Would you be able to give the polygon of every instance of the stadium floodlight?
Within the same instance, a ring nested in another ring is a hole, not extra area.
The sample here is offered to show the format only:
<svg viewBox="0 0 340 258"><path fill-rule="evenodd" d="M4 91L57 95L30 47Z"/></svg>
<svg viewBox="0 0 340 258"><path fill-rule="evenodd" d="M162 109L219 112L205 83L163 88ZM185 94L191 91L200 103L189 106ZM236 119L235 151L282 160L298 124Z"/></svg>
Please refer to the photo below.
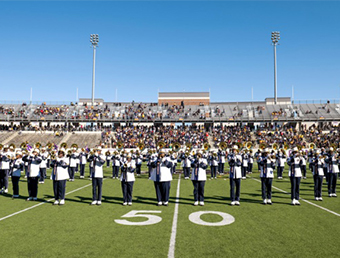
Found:
<svg viewBox="0 0 340 258"><path fill-rule="evenodd" d="M94 98L95 80L95 65L96 49L97 45L98 47L99 38L98 34L91 34L90 37L90 41L92 45L93 49L93 69L92 86L92 107L94 104Z"/></svg>
<svg viewBox="0 0 340 258"><path fill-rule="evenodd" d="M276 46L277 46L280 39L280 32L276 31L275 31L271 33L271 37L272 43L274 47L274 103L277 104L277 71L276 50Z"/></svg>

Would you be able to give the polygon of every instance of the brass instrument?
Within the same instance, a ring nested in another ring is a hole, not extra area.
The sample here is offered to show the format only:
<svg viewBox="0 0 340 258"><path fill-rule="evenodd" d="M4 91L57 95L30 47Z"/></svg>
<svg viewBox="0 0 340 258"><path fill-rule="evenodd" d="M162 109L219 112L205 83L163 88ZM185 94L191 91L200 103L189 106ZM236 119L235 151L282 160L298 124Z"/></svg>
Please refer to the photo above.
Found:
<svg viewBox="0 0 340 258"><path fill-rule="evenodd" d="M249 150L253 147L253 144L251 142L247 142L245 147Z"/></svg>
<svg viewBox="0 0 340 258"><path fill-rule="evenodd" d="M337 148L337 144L333 143L330 145L335 151Z"/></svg>
<svg viewBox="0 0 340 258"><path fill-rule="evenodd" d="M67 144L68 143L64 142L62 143L61 143L60 147L62 148L67 149Z"/></svg>
<svg viewBox="0 0 340 258"><path fill-rule="evenodd" d="M277 143L275 143L272 145L272 149L276 151L276 149L277 151L279 147Z"/></svg>
<svg viewBox="0 0 340 258"><path fill-rule="evenodd" d="M11 143L9 146L10 149L12 147L14 150L16 148L15 144Z"/></svg>
<svg viewBox="0 0 340 258"><path fill-rule="evenodd" d="M138 145L137 146L140 151L143 151L145 148L145 144L143 143L138 143Z"/></svg>
<svg viewBox="0 0 340 258"><path fill-rule="evenodd" d="M211 147L209 143L207 142L205 143L204 143L203 147L205 151L209 151Z"/></svg>
<svg viewBox="0 0 340 258"><path fill-rule="evenodd" d="M198 159L202 158L202 154L200 153L198 153L197 156L197 158L200 158Z"/></svg>
<svg viewBox="0 0 340 258"><path fill-rule="evenodd" d="M299 151L302 150L303 145L302 147L302 145L298 145L297 147Z"/></svg>
<svg viewBox="0 0 340 258"><path fill-rule="evenodd" d="M309 145L309 149L314 150L316 147L315 143L310 143Z"/></svg>
<svg viewBox="0 0 340 258"><path fill-rule="evenodd" d="M109 150L108 149L105 153L106 156L110 156L111 154Z"/></svg>
<svg viewBox="0 0 340 258"><path fill-rule="evenodd" d="M177 142L172 145L172 149L174 152L178 152L179 151L181 147L180 143Z"/></svg>
<svg viewBox="0 0 340 258"><path fill-rule="evenodd" d="M238 146L238 150L241 150L243 146L244 145L240 142L237 142L236 145Z"/></svg>
<svg viewBox="0 0 340 258"><path fill-rule="evenodd" d="M52 151L50 155L51 159L54 160L58 157L56 157L56 152L54 151Z"/></svg>
<svg viewBox="0 0 340 258"><path fill-rule="evenodd" d="M35 148L40 149L41 148L41 144L42 143L39 142L35 143L34 147L35 145Z"/></svg>
<svg viewBox="0 0 340 258"><path fill-rule="evenodd" d="M163 149L165 147L165 143L163 141L159 141L157 144L157 148L159 149Z"/></svg>
<svg viewBox="0 0 340 258"><path fill-rule="evenodd" d="M24 150L28 147L27 146L26 142L22 142L24 143L21 143L20 147L23 151Z"/></svg>
<svg viewBox="0 0 340 258"><path fill-rule="evenodd" d="M288 150L289 146L287 143L284 143L284 146L283 148L286 152Z"/></svg>
<svg viewBox="0 0 340 258"><path fill-rule="evenodd" d="M265 143L261 143L259 146L260 151L261 150L264 150L266 148L266 144Z"/></svg>
<svg viewBox="0 0 340 258"><path fill-rule="evenodd" d="M188 151L191 151L192 149L192 144L190 143L186 143L185 145Z"/></svg>
<svg viewBox="0 0 340 258"><path fill-rule="evenodd" d="M78 149L78 145L75 143L74 142L71 146L71 148L75 148Z"/></svg>
<svg viewBox="0 0 340 258"><path fill-rule="evenodd" d="M117 149L119 150L123 149L124 145L122 142L117 142Z"/></svg>
<svg viewBox="0 0 340 258"><path fill-rule="evenodd" d="M226 142L222 142L220 143L219 144L219 149L224 150L228 147L227 146Z"/></svg>
<svg viewBox="0 0 340 258"><path fill-rule="evenodd" d="M54 145L50 142L48 142L46 146L47 148L47 150L51 150L53 146Z"/></svg>

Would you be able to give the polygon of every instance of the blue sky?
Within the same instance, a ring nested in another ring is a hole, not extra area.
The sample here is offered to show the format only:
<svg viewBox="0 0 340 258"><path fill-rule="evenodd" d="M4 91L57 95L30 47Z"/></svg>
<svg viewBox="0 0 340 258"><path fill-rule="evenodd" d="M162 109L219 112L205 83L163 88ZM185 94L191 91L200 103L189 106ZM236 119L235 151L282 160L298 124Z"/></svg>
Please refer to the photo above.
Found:
<svg viewBox="0 0 340 258"><path fill-rule="evenodd" d="M185 2L178 1L164 2L151 1L123 2L116 1L92 2L4 2L0 1L0 30L2 34L0 44L0 100L29 100L30 88L33 87L33 101L75 101L77 87L79 91L79 97L90 97L92 78L92 50L90 46L89 37L91 33L99 34L100 40L97 52L96 75L96 97L100 97L107 101L116 101L116 88L118 92L118 101L157 101L157 91L211 91L211 101L232 101L251 100L251 90L253 86L254 100L262 100L273 95L273 48L270 41L270 32L277 30L281 32L281 40L278 49L278 96L291 96L291 89L293 84L295 99L340 99L340 2L255 2L218 1L214 2L191 1Z"/></svg>

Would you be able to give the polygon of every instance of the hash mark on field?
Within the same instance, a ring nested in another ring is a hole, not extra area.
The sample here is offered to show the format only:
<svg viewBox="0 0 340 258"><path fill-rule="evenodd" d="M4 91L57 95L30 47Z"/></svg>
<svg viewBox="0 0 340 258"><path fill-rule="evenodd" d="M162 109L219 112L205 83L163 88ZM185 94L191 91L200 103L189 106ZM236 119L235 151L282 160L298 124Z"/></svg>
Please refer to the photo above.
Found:
<svg viewBox="0 0 340 258"><path fill-rule="evenodd" d="M1 221L14 216L24 212L32 209L42 205L51 201L55 199L53 198L51 199L50 199L46 201L39 203L30 207L14 213L6 216L2 218L0 218L0 222ZM71 191L65 194L66 195L73 193L89 186L93 184L92 183Z"/></svg>
<svg viewBox="0 0 340 258"><path fill-rule="evenodd" d="M328 212L339 217L340 217L340 214L337 213L333 211L318 205L311 202L302 198L299 199L309 204L319 208ZM277 190L286 194L288 194L290 193L274 186L271 187ZM249 177L252 179L256 181L261 183L261 181L252 177Z"/></svg>
<svg viewBox="0 0 340 258"><path fill-rule="evenodd" d="M176 236L177 228L178 214L179 198L180 188L180 184L181 174L179 174L178 182L177 187L176 197L173 221L171 235L169 249L168 254L168 258L174 258L175 256L175 250Z"/></svg>

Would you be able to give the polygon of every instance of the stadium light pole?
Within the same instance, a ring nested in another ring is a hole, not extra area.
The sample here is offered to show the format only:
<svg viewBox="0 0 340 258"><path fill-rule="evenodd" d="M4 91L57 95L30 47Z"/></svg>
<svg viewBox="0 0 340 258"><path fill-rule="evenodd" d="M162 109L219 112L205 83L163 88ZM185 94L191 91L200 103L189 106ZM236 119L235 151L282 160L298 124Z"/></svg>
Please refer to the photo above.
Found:
<svg viewBox="0 0 340 258"><path fill-rule="evenodd" d="M277 63L276 50L276 46L277 46L280 39L280 32L276 31L275 31L271 33L271 37L272 43L274 47L274 98L275 106L277 103Z"/></svg>
<svg viewBox="0 0 340 258"><path fill-rule="evenodd" d="M96 49L97 45L98 47L99 38L98 34L91 34L90 37L90 41L92 45L93 49L93 66L92 83L92 106L94 106L94 98L95 80L95 65Z"/></svg>

